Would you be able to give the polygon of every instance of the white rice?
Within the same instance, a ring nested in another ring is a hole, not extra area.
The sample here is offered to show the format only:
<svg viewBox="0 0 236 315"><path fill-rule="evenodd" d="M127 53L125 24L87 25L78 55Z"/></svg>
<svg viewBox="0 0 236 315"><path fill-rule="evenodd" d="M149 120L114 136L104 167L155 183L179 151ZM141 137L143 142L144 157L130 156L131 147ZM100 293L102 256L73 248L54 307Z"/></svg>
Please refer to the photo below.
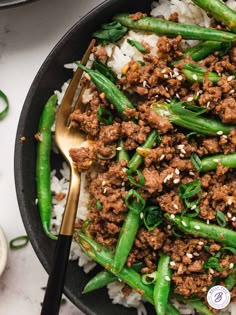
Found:
<svg viewBox="0 0 236 315"><path fill-rule="evenodd" d="M142 54L134 47L128 44L127 39L136 40L140 42L144 41L151 47L151 54L155 55L157 50L156 43L159 37L154 34L138 33L134 31L130 31L122 40L116 44L110 44L105 47L109 58L108 62L108 66L112 68L116 73L119 78L121 76L123 67L132 60L139 61L143 60ZM151 15L155 17L163 17L167 20L171 14L175 12L179 13L179 23L194 24L206 27L210 26L211 20L204 11L193 4L191 0L160 0L159 3L155 2L152 5ZM59 231L69 186L70 174L67 164L64 162L60 171L60 180L55 170L51 172L51 189L53 194L64 193L65 197L59 202L54 196L53 201L51 228L52 233L57 234ZM135 307L138 315L147 315L142 296L133 290L129 296L126 296L121 292L125 284L117 281L108 285L108 294L114 304L121 304L127 307ZM92 270L96 264L87 255L83 253L77 243L73 241L71 247L70 260L78 260L78 266L82 267L86 273ZM77 214L77 218L85 220L88 214L87 207L88 193L85 189L85 174L82 174L81 181L81 190ZM173 299L173 304L178 308L181 314L186 315L195 315L194 309ZM221 311L218 315L236 315L236 303L231 303L226 309ZM65 92L68 86L69 82L65 82L60 91L54 91L58 98L58 105L60 105ZM89 89L86 89L83 96L83 102L86 103L90 101L92 96ZM231 9L236 10L236 0L228 0L226 3ZM66 68L76 71L77 65L73 63L65 65ZM197 41L187 41L189 46ZM54 151L58 153L58 150L54 146ZM92 62L93 54L90 59L90 63Z"/></svg>

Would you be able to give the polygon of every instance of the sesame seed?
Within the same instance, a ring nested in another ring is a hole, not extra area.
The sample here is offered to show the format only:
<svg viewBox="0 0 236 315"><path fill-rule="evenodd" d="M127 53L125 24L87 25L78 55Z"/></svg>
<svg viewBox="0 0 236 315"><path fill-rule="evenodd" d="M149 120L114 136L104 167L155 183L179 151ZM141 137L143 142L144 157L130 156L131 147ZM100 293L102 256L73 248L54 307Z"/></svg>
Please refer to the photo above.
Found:
<svg viewBox="0 0 236 315"><path fill-rule="evenodd" d="M106 187L103 191L103 194L105 194L107 190L107 189Z"/></svg>
<svg viewBox="0 0 236 315"><path fill-rule="evenodd" d="M175 266L177 264L173 261L171 261L170 264L171 266Z"/></svg>
<svg viewBox="0 0 236 315"><path fill-rule="evenodd" d="M39 204L38 203L38 198L36 198L35 201L35 205Z"/></svg>
<svg viewBox="0 0 236 315"><path fill-rule="evenodd" d="M180 174L179 168L178 170L176 167L175 172L175 174L178 175Z"/></svg>
<svg viewBox="0 0 236 315"><path fill-rule="evenodd" d="M193 255L190 253L186 253L186 256L191 259L192 257L193 259Z"/></svg>
<svg viewBox="0 0 236 315"><path fill-rule="evenodd" d="M231 221L234 221L232 222L236 221L236 217L232 217Z"/></svg>
<svg viewBox="0 0 236 315"><path fill-rule="evenodd" d="M171 230L169 229L171 229L171 225L167 225L167 229Z"/></svg>
<svg viewBox="0 0 236 315"><path fill-rule="evenodd" d="M179 94L177 93L176 92L176 97L179 98L180 98Z"/></svg>
<svg viewBox="0 0 236 315"><path fill-rule="evenodd" d="M178 209L178 205L176 204L175 204L172 206L176 209Z"/></svg>
<svg viewBox="0 0 236 315"><path fill-rule="evenodd" d="M210 105L210 101L208 101L206 106L208 109Z"/></svg>
<svg viewBox="0 0 236 315"><path fill-rule="evenodd" d="M167 78L165 79L169 78L168 74L164 74L164 78Z"/></svg>
<svg viewBox="0 0 236 315"><path fill-rule="evenodd" d="M235 77L233 76L229 76L227 79L228 82L232 81Z"/></svg>
<svg viewBox="0 0 236 315"><path fill-rule="evenodd" d="M233 89L231 90L230 90L228 94L232 94L236 91Z"/></svg>
<svg viewBox="0 0 236 315"><path fill-rule="evenodd" d="M170 77L172 78L173 76L172 72L169 72Z"/></svg>
<svg viewBox="0 0 236 315"><path fill-rule="evenodd" d="M190 102L193 100L193 97L191 96L187 98L187 101Z"/></svg>
<svg viewBox="0 0 236 315"><path fill-rule="evenodd" d="M102 186L103 186L107 183L106 182L104 179L102 182Z"/></svg>
<svg viewBox="0 0 236 315"><path fill-rule="evenodd" d="M184 154L182 152L180 155L181 158L184 158Z"/></svg>
<svg viewBox="0 0 236 315"><path fill-rule="evenodd" d="M209 268L209 272L212 274L214 274L214 270L211 268Z"/></svg>
<svg viewBox="0 0 236 315"><path fill-rule="evenodd" d="M184 144L179 144L181 145L177 145L177 148L180 150L184 148Z"/></svg>
<svg viewBox="0 0 236 315"><path fill-rule="evenodd" d="M121 182L123 183L120 185L125 186L125 182Z"/></svg>
<svg viewBox="0 0 236 315"><path fill-rule="evenodd" d="M208 218L206 221L206 224L209 224L210 222Z"/></svg>
<svg viewBox="0 0 236 315"><path fill-rule="evenodd" d="M193 80L197 81L198 78L196 74L193 74L192 77Z"/></svg>
<svg viewBox="0 0 236 315"><path fill-rule="evenodd" d="M230 263L229 265L229 269L235 268L234 267L234 263Z"/></svg>
<svg viewBox="0 0 236 315"><path fill-rule="evenodd" d="M143 87L146 87L147 81L145 79L143 82Z"/></svg>
<svg viewBox="0 0 236 315"><path fill-rule="evenodd" d="M198 244L199 245L201 246L205 244L203 243L205 242L199 241Z"/></svg>
<svg viewBox="0 0 236 315"><path fill-rule="evenodd" d="M166 74L166 69L165 68L160 72L164 74L165 72Z"/></svg>
<svg viewBox="0 0 236 315"><path fill-rule="evenodd" d="M181 222L183 226L187 227L187 223L186 225L185 221L182 220Z"/></svg>
<svg viewBox="0 0 236 315"><path fill-rule="evenodd" d="M165 157L165 155L163 153L159 159L160 161L164 159Z"/></svg>
<svg viewBox="0 0 236 315"><path fill-rule="evenodd" d="M165 89L168 93L169 90L168 87L165 87Z"/></svg>
<svg viewBox="0 0 236 315"><path fill-rule="evenodd" d="M199 225L195 225L194 227L196 230L200 230L200 226Z"/></svg>
<svg viewBox="0 0 236 315"><path fill-rule="evenodd" d="M194 252L193 255L196 256L200 256L200 254L196 252Z"/></svg>
<svg viewBox="0 0 236 315"><path fill-rule="evenodd" d="M174 184L178 184L180 181L180 179L178 178L174 179L173 182Z"/></svg>
<svg viewBox="0 0 236 315"><path fill-rule="evenodd" d="M144 215L142 211L140 214L140 219L143 219Z"/></svg>
<svg viewBox="0 0 236 315"><path fill-rule="evenodd" d="M121 147L117 147L116 149L117 151L121 151L123 149Z"/></svg>
<svg viewBox="0 0 236 315"><path fill-rule="evenodd" d="M175 219L175 215L173 214L171 214L170 217L171 219Z"/></svg>
<svg viewBox="0 0 236 315"><path fill-rule="evenodd" d="M195 208L198 206L194 205L191 207L191 210L197 209Z"/></svg>
<svg viewBox="0 0 236 315"><path fill-rule="evenodd" d="M195 176L195 173L191 171L190 170L189 175L194 176Z"/></svg>
<svg viewBox="0 0 236 315"><path fill-rule="evenodd" d="M228 138L227 135L222 135L222 138L227 139Z"/></svg>
<svg viewBox="0 0 236 315"><path fill-rule="evenodd" d="M218 163L219 161L219 159L213 159L213 162Z"/></svg>
<svg viewBox="0 0 236 315"><path fill-rule="evenodd" d="M165 280L167 281L171 281L170 277L169 276L165 276Z"/></svg>
<svg viewBox="0 0 236 315"><path fill-rule="evenodd" d="M177 80L181 81L183 78L181 75L178 75L177 78Z"/></svg>
<svg viewBox="0 0 236 315"><path fill-rule="evenodd" d="M232 218L232 214L229 212L227 212L227 216L228 218Z"/></svg>
<svg viewBox="0 0 236 315"><path fill-rule="evenodd" d="M217 135L223 135L223 130L222 132L221 130L217 132Z"/></svg>
<svg viewBox="0 0 236 315"><path fill-rule="evenodd" d="M205 287L201 290L204 292L208 291L207 290L207 288Z"/></svg>

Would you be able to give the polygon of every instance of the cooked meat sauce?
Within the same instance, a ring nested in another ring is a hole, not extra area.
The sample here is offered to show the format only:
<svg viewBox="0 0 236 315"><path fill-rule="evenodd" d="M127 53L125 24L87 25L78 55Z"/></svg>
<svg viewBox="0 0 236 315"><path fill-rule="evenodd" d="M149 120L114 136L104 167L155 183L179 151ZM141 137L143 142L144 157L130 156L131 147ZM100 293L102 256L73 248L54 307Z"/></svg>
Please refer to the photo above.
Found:
<svg viewBox="0 0 236 315"><path fill-rule="evenodd" d="M190 131L172 124L167 117L160 116L152 110L151 103L168 102L173 99L185 102L206 109L205 115L226 124L236 124L236 48L232 47L225 56L215 53L198 62L193 61L190 57L183 58L182 39L180 35L175 38L158 37L156 55L151 55L148 50L143 56L143 62L132 61L127 64L116 84L134 104L135 108L124 111L129 120L124 121L117 115L114 107L86 76L85 81L89 84L90 100L86 102L85 110L76 109L71 115L74 125L84 131L92 144L85 148L71 148L70 155L80 171L86 171L87 186L90 196L88 204L89 214L88 234L99 243L114 249L118 236L128 211L125 201L125 196L132 187L151 205L158 205L164 213L174 215L181 214L185 209L185 205L179 194L178 186L198 179L201 184L201 197L199 201L197 218L208 224L218 224L217 213L223 214L226 228L236 230L236 169L221 166L220 162L215 170L202 173L197 171L191 160L191 156L195 153L200 158L216 154L230 154L236 151L236 132L234 128L228 135L220 134L211 136L194 133L190 136ZM146 228L142 220L133 245L126 262L130 268L134 263L142 261L144 265L140 273L144 274L155 272L159 255L164 252L171 257L172 281L174 292L187 298L195 295L205 298L207 290L219 278L221 282L231 273L236 262L236 257L231 251L223 251L218 261L220 268L204 267L207 261L221 251L224 245L210 239L184 234L165 220L151 231ZM139 168L146 182L143 187L134 187L127 175L127 160L117 161L121 139L124 147L131 157L137 150L144 160ZM190 62L206 68L208 72L216 72L220 78L216 84L212 83L206 75L202 83L188 81L182 70L185 64ZM112 113L114 120L112 124L100 124L97 113L100 105ZM151 148L145 149L141 147L153 129L157 130L160 136L160 142L155 142ZM93 51L94 56L104 62L108 57L103 46L96 46ZM132 19L137 20L143 17L143 13L132 14ZM170 20L177 21L179 15L173 14ZM130 291L126 285L124 291L127 296ZM235 290L232 290L232 297L235 297Z"/></svg>

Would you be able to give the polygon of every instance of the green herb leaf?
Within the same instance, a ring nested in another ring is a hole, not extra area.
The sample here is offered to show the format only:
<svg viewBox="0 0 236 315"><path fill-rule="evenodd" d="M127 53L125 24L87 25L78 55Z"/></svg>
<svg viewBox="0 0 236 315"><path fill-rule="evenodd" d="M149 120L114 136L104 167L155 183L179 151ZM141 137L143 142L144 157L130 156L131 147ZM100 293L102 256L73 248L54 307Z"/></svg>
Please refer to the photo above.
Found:
<svg viewBox="0 0 236 315"><path fill-rule="evenodd" d="M199 157L196 153L194 153L192 154L190 159L193 165L198 172L200 171L202 167L202 163Z"/></svg>
<svg viewBox="0 0 236 315"><path fill-rule="evenodd" d="M146 52L146 48L139 42L135 40L127 39L127 42L132 46L136 48L139 52L144 53Z"/></svg>
<svg viewBox="0 0 236 315"><path fill-rule="evenodd" d="M103 124L110 125L112 124L114 119L112 114L109 110L104 107L100 105L98 108L97 112L97 116L100 123Z"/></svg>
<svg viewBox="0 0 236 315"><path fill-rule="evenodd" d="M7 96L3 93L4 92L0 90L0 99L2 99L4 103L4 106L3 110L0 111L0 120L2 120L7 115L9 108L9 102Z"/></svg>
<svg viewBox="0 0 236 315"><path fill-rule="evenodd" d="M96 208L99 210L103 209L102 208L102 202L101 204L100 200L97 199L96 202Z"/></svg>
<svg viewBox="0 0 236 315"><path fill-rule="evenodd" d="M94 37L102 41L103 44L113 43L117 41L124 36L124 35L127 31L128 30L127 27L123 26L118 22L115 21L110 23L104 24L101 27L101 29L93 33L93 37Z"/></svg>
<svg viewBox="0 0 236 315"><path fill-rule="evenodd" d="M143 222L147 230L151 231L153 230L162 223L163 219L163 213L160 207L158 206L148 206L144 209L143 214Z"/></svg>
<svg viewBox="0 0 236 315"><path fill-rule="evenodd" d="M224 227L226 226L226 220L225 216L221 211L217 210L216 213L216 219L219 226Z"/></svg>
<svg viewBox="0 0 236 315"><path fill-rule="evenodd" d="M117 78L115 73L114 73L112 69L111 69L106 65L99 60L97 59L96 58L93 64L94 68L104 75L106 77L111 81L114 83L115 83Z"/></svg>
<svg viewBox="0 0 236 315"><path fill-rule="evenodd" d="M137 187L144 187L145 183L145 179L141 171L138 170L134 171L131 169L127 171L127 176L129 180L130 183ZM134 173L137 174L138 178L138 181L135 180L134 175L135 177Z"/></svg>
<svg viewBox="0 0 236 315"><path fill-rule="evenodd" d="M146 202L145 200L136 190L132 189L130 190L129 190L125 197L125 203L128 209L137 213L139 213L144 209Z"/></svg>
<svg viewBox="0 0 236 315"><path fill-rule="evenodd" d="M29 240L28 236L24 235L22 236L20 236L13 239L9 242L9 245L11 249L19 249L24 247L28 244Z"/></svg>
<svg viewBox="0 0 236 315"><path fill-rule="evenodd" d="M226 251L229 251L235 255L236 255L236 249L232 247L228 246L224 247L221 249L222 254L223 253Z"/></svg>

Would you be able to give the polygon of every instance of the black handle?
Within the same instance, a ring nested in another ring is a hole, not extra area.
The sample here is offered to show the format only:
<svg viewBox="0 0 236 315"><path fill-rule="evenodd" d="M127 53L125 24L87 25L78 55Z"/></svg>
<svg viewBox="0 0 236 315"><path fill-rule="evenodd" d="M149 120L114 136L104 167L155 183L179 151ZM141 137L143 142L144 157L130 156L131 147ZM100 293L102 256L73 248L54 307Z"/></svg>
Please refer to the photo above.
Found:
<svg viewBox="0 0 236 315"><path fill-rule="evenodd" d="M49 276L45 294L44 299L42 306L41 315L58 315L60 306L65 277L68 261L70 249L72 238L72 236L63 235L59 235L58 238L54 255L53 260L52 268Z"/></svg>

